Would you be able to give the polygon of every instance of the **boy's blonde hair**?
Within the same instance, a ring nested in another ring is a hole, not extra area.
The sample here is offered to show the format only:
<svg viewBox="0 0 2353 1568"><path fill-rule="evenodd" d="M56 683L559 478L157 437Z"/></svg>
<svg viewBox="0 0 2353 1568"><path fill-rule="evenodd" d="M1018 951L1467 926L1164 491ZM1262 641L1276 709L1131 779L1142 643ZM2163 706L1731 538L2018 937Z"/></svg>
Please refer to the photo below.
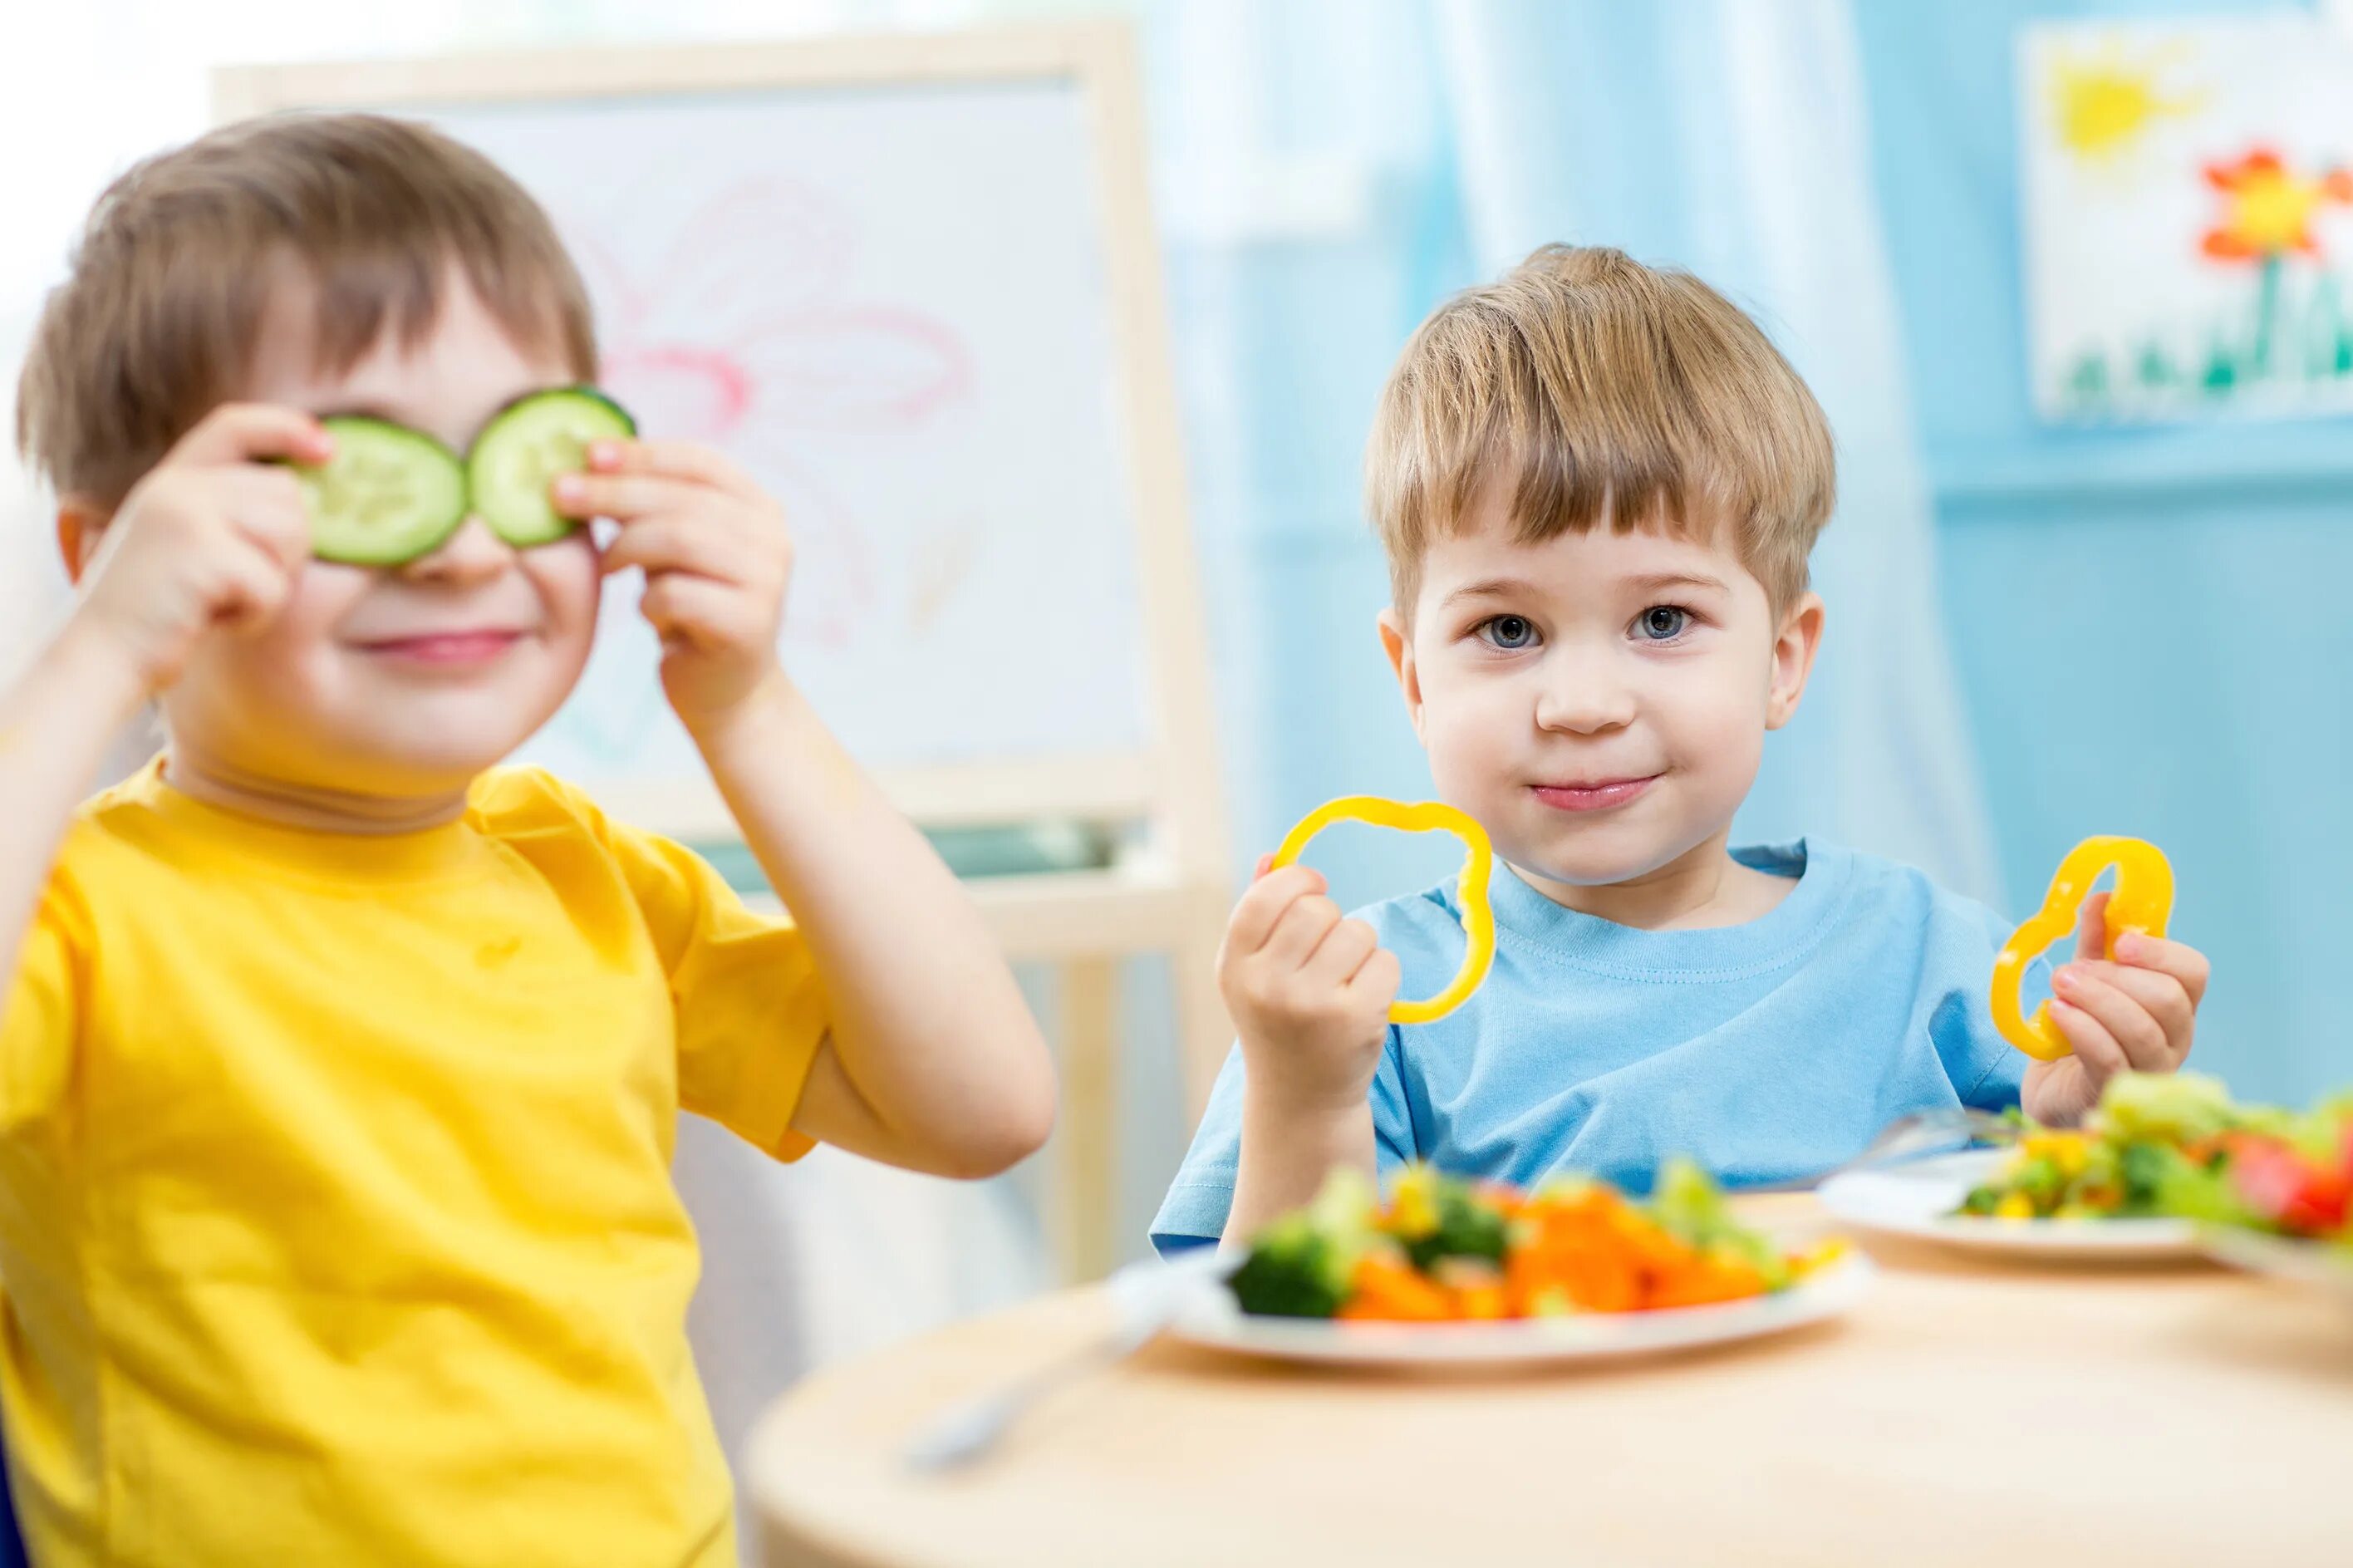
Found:
<svg viewBox="0 0 2353 1568"><path fill-rule="evenodd" d="M270 294L294 281L311 285L317 366L331 375L350 369L388 328L413 345L432 330L453 271L466 280L520 348L560 355L576 378L593 379L597 357L586 291L543 211L521 186L481 154L423 125L371 114L276 116L231 125L132 167L98 199L71 258L68 279L49 294L33 335L17 391L16 441L26 461L58 490L111 509L187 429L246 384Z"/></svg>
<svg viewBox="0 0 2353 1568"><path fill-rule="evenodd" d="M1620 534L1651 524L1695 535L1729 525L1736 552L1766 588L1778 615L1806 590L1809 554L1834 503L1835 465L1830 428L1808 387L1752 320L1706 284L1683 271L1653 270L1614 249L1549 245L1493 283L1464 291L1440 306L1410 339L1383 391L1367 451L1367 506L1388 558L1396 608L1410 617L1428 543L1456 529L1490 497L1505 502L1520 539L1530 544L1606 523Z"/></svg>

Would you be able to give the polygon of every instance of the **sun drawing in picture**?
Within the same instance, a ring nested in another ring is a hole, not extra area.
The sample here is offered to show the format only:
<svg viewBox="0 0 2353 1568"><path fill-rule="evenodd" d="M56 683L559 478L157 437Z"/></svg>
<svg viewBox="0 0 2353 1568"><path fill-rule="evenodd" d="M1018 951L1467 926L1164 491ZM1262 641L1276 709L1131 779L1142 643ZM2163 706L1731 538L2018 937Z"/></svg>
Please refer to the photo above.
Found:
<svg viewBox="0 0 2353 1568"><path fill-rule="evenodd" d="M2188 50L2176 47L2134 56L2110 38L2093 50L2064 53L2053 62L2051 82L2052 121L2059 143L2079 162L2093 165L2114 164L2131 155L2157 122L2192 114L2208 101L2204 91L2168 85L2176 69L2188 58Z"/></svg>

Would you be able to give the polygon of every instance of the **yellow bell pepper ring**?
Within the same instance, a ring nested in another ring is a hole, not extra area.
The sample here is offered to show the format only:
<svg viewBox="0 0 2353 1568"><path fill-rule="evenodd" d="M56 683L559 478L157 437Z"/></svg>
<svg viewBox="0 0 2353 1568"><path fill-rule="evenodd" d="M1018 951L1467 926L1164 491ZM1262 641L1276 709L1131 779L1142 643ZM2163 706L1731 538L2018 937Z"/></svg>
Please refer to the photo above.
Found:
<svg viewBox="0 0 2353 1568"><path fill-rule="evenodd" d="M1464 812L1441 801L1408 803L1372 795L1335 799L1314 810L1294 825L1271 859L1269 870L1296 863L1310 841L1336 821L1352 820L1404 832L1443 831L1463 841L1468 851L1458 885L1468 944L1462 964L1446 988L1426 1000L1394 1001L1388 1015L1394 1023L1428 1022L1448 1014L1468 998L1483 980L1493 962L1496 931L1489 893L1493 862L1492 842L1480 823Z"/></svg>
<svg viewBox="0 0 2353 1568"><path fill-rule="evenodd" d="M2061 862L2041 910L2019 927L1996 957L1990 1000L1996 1029L2019 1050L2041 1061L2054 1061L2072 1054L2073 1047L2055 1026L2046 1002L2029 1019L2021 1014L2021 990L2025 969L2036 956L2075 928L2081 906L2103 870L2115 865L2118 876L2105 917L2109 950L2127 932L2164 938L2174 900L2175 885L2169 861L2155 845L2131 837L2100 836L2084 840Z"/></svg>

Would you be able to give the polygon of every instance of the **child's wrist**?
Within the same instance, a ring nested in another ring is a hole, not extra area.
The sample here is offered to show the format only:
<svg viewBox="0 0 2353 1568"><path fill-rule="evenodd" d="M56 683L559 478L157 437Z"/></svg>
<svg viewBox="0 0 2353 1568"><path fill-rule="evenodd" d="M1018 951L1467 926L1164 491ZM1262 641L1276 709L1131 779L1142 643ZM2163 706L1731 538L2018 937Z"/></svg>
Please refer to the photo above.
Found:
<svg viewBox="0 0 2353 1568"><path fill-rule="evenodd" d="M1333 1105L1322 1099L1289 1102L1256 1085L1247 1086L1242 1110L1236 1187L1236 1210L1250 1209L1242 1233L1252 1231L1282 1212L1306 1202L1321 1189L1333 1169L1347 1165L1371 1174L1377 1166L1376 1138L1368 1095L1360 1095L1345 1104Z"/></svg>
<svg viewBox="0 0 2353 1568"><path fill-rule="evenodd" d="M786 740L796 711L806 705L779 664L773 664L738 700L719 710L680 716L690 736L710 764L716 768L725 759L748 748L763 749Z"/></svg>
<svg viewBox="0 0 2353 1568"><path fill-rule="evenodd" d="M134 717L154 695L158 684L137 647L115 629L92 620L86 610L78 610L56 635L36 666L37 678L59 683L114 725Z"/></svg>
<svg viewBox="0 0 2353 1568"><path fill-rule="evenodd" d="M1301 1081L1296 1075L1253 1072L1246 1075L1245 1098L1250 1111L1293 1127L1335 1128L1362 1113L1368 1101L1371 1082L1348 1080Z"/></svg>

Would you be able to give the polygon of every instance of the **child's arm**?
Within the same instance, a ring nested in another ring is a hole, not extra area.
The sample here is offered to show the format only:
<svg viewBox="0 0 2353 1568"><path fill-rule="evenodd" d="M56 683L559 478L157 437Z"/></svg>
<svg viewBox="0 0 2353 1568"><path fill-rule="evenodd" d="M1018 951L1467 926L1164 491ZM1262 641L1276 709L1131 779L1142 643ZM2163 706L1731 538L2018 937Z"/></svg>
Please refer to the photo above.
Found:
<svg viewBox="0 0 2353 1568"><path fill-rule="evenodd" d="M2073 1126L2094 1106L2108 1080L2123 1071L2169 1072L2179 1069L2192 1046L2196 1012L2207 987L2211 965L2202 953L2179 942L2134 934L2120 938L2114 952L2107 951L2105 916L2109 895L2102 892L2085 899L2081 909L2075 958L2052 972L2052 1019L2074 1051L2054 1062L2038 1062L2027 1071L2021 1104L2027 1115L2048 1125Z"/></svg>
<svg viewBox="0 0 2353 1568"><path fill-rule="evenodd" d="M1224 1239L1244 1241L1270 1221L1312 1199L1334 1166L1349 1165L1374 1175L1376 1143L1369 1093L1386 1037L1388 1011L1402 982L1399 964L1366 921L1345 919L1312 868L1291 866L1261 876L1237 905L1218 959L1219 986L1239 1033L1246 1074L1238 1172Z"/></svg>
<svg viewBox="0 0 2353 1568"><path fill-rule="evenodd" d="M604 559L607 573L635 566L648 574L642 609L662 639L664 690L698 747L755 856L803 932L826 988L830 1026L793 1120L802 1135L912 1169L960 1177L994 1173L1035 1150L1050 1129L1055 1097L1050 1057L1008 967L962 887L924 841L842 750L780 668L775 652L792 550L779 509L747 478L711 450L680 443L598 443L587 475L557 483L557 503L575 516L611 515L623 528Z"/></svg>
<svg viewBox="0 0 2353 1568"><path fill-rule="evenodd" d="M177 675L198 640L211 631L251 629L275 616L310 548L306 515L293 473L260 460L288 457L323 461L331 445L313 419L293 409L229 404L200 421L126 497L83 581L80 599L62 630L0 701L0 950L14 963L37 907L60 840L115 731Z"/></svg>

